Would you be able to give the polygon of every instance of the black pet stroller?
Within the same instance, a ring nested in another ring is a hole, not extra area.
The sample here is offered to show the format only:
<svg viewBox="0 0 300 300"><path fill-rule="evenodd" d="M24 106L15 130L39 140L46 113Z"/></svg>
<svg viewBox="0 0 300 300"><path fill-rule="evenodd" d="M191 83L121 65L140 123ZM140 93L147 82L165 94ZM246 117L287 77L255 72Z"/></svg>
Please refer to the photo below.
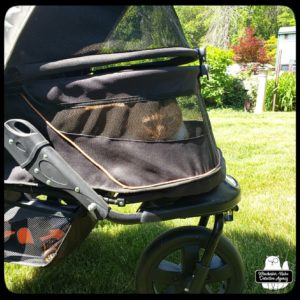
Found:
<svg viewBox="0 0 300 300"><path fill-rule="evenodd" d="M137 224L183 218L200 217L199 223L194 226L180 227L167 231L150 244L141 256L136 269L136 291L142 293L238 293L242 291L244 279L244 268L239 252L222 234L224 221L231 221L240 201L240 190L237 180L226 174L225 163L221 151L217 148L204 104L200 96L200 76L208 76L205 61L205 49L191 49L187 43L174 9L169 6L21 6L12 8L6 13L5 52L5 121L4 125L5 171L4 256L7 262L39 267L52 265L62 259L84 240L99 220L105 219L124 224ZM141 204L135 213L117 213L114 208L137 203ZM212 229L207 228L208 220L214 215L214 225ZM179 253L177 262L170 258L174 252Z"/></svg>

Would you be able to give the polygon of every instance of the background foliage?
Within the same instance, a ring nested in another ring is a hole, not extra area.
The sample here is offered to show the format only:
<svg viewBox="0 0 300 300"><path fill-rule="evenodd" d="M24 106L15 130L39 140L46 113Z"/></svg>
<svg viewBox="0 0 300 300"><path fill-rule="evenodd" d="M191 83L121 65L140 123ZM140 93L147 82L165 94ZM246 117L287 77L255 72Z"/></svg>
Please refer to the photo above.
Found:
<svg viewBox="0 0 300 300"><path fill-rule="evenodd" d="M252 27L246 27L244 35L239 40L238 44L232 47L235 55L234 60L241 63L258 62L264 64L269 62L273 59L267 55L267 51L264 45L265 44L263 40L259 38L255 37L255 29Z"/></svg>
<svg viewBox="0 0 300 300"><path fill-rule="evenodd" d="M201 45L205 46L209 44L218 47L223 44L225 48L229 48L233 45L237 44L238 40L243 36L245 28L249 26L256 28L256 36L264 40L268 40L273 36L277 36L279 28L285 26L296 26L295 17L293 11L288 6L268 5L253 5L243 6L235 5L233 6L175 6L176 13L178 15L184 31L187 38L192 47L197 47ZM218 38L213 40L209 36L212 32ZM228 30L224 30L226 22L229 26ZM222 42L219 40L229 40L228 44ZM216 23L221 24L216 27ZM211 29L219 27L214 30Z"/></svg>
<svg viewBox="0 0 300 300"><path fill-rule="evenodd" d="M247 97L247 94L245 90L241 80L238 78L231 76L226 73L227 67L233 63L233 54L232 50L226 50L211 46L207 46L207 62L209 66L209 79L202 77L201 82L201 92L204 99L208 105L218 107L231 106L237 108L242 108L244 101Z"/></svg>
<svg viewBox="0 0 300 300"><path fill-rule="evenodd" d="M254 106L257 94L257 77L253 76L257 73L259 65L268 63L274 66L276 62L277 37L279 28L285 26L295 26L295 17L293 12L288 6L268 5L250 5L246 6L238 5L230 6L174 6L179 18L188 41L192 47L207 47L207 56L209 68L209 81L205 77L201 77L202 94L208 106L221 107L230 107L243 110L245 100L250 100ZM296 84L293 75L284 75L279 82L276 110L290 111L295 108L295 95ZM237 61L242 64L242 72L237 76L232 76L226 73L227 67ZM272 95L274 91L274 80L269 80L267 90L266 109L270 110L272 106L270 106ZM274 75L269 72L269 79Z"/></svg>
<svg viewBox="0 0 300 300"><path fill-rule="evenodd" d="M296 108L296 74L288 72L284 72L279 78L279 82L276 95L276 105L275 110L284 111L294 111ZM275 90L275 79L272 79L267 82L266 96L265 105L266 110L272 110L272 104L273 94Z"/></svg>

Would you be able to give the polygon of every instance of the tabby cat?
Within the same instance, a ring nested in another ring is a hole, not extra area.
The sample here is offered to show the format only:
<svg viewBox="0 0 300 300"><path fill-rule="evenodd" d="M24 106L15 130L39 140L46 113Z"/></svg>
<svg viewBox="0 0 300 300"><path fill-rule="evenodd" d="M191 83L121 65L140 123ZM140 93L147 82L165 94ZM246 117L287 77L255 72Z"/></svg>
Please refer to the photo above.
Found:
<svg viewBox="0 0 300 300"><path fill-rule="evenodd" d="M135 140L155 141L176 140L188 139L189 135L188 131L183 121L181 110L175 99L161 101L153 101L129 103L115 103L87 106L83 108L78 108L58 113L52 122L55 127L65 132L82 134L106 136L112 138L121 138Z"/></svg>
<svg viewBox="0 0 300 300"><path fill-rule="evenodd" d="M183 122L181 110L175 100L167 100L161 102L155 101L143 103L136 103L136 104L132 113L134 117L128 119L128 134L132 134L138 139L151 141L162 140L179 140L188 138L188 132Z"/></svg>

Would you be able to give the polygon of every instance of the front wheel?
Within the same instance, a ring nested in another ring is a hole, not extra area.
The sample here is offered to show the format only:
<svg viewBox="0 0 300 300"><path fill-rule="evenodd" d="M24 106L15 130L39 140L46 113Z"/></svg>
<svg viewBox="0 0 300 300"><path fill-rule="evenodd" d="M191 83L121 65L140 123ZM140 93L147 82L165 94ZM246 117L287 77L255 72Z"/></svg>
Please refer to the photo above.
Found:
<svg viewBox="0 0 300 300"><path fill-rule="evenodd" d="M146 249L142 255L137 266L136 275L136 288L138 293L153 293L157 294L164 293L188 293L186 287L191 280L196 267L196 263L200 261L205 249L211 234L211 230L203 227L191 226L185 226L170 230L161 235L152 242ZM227 238L221 236L210 265L210 269L201 293L241 293L244 285L244 266L239 252Z"/></svg>

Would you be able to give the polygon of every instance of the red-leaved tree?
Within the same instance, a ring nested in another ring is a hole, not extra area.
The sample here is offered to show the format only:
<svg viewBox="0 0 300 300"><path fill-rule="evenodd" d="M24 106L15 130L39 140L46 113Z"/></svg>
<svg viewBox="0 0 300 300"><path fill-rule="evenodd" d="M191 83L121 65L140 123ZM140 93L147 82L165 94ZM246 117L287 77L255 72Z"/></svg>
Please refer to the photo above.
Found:
<svg viewBox="0 0 300 300"><path fill-rule="evenodd" d="M232 47L234 52L234 59L236 62L243 63L258 62L262 64L270 63L271 59L267 54L266 49L264 46L264 40L260 39L255 36L255 29L252 27L247 27L245 30L245 35L241 37L238 44Z"/></svg>

